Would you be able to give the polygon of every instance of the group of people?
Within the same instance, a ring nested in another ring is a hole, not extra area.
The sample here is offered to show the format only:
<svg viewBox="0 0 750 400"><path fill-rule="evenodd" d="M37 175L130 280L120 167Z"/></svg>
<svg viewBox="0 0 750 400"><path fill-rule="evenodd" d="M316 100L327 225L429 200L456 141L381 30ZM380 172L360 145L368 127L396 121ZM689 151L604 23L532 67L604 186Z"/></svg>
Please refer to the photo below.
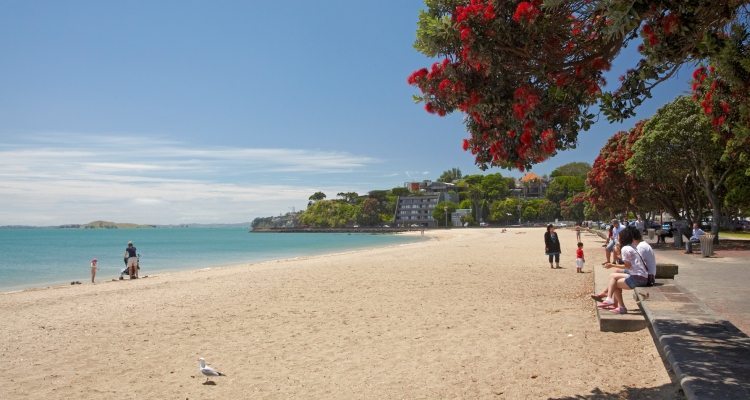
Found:
<svg viewBox="0 0 750 400"><path fill-rule="evenodd" d="M623 300L622 290L631 290L637 287L653 285L656 269L656 260L654 252L650 245L643 238L643 229L636 224L621 224L619 220L613 218L605 247L606 260L602 265L607 269L612 270L607 287L600 293L592 294L592 298L599 302L598 307L617 314L627 314L627 309ZM549 224L544 236L545 242L545 253L548 257L550 268L560 268L560 261L561 247L559 238L553 225ZM581 226L577 224L576 229L577 248L576 253L576 273L582 273L585 264L585 260L581 238Z"/></svg>
<svg viewBox="0 0 750 400"><path fill-rule="evenodd" d="M139 257L137 250L132 241L129 241L125 250L124 255L125 268L120 273L119 279L123 280L124 275L129 275L130 279L137 279L139 276L140 265L139 267ZM95 284L95 278L98 268L98 260L95 258L90 261L91 273L91 282Z"/></svg>
<svg viewBox="0 0 750 400"><path fill-rule="evenodd" d="M560 269L560 263L561 245L553 224L549 224L547 227L547 231L544 236L545 244L545 253L548 257L550 268L555 269ZM581 227L579 223L576 227L577 244L576 257L576 273L582 273L583 271L585 260L583 252L583 244L581 241Z"/></svg>
<svg viewBox="0 0 750 400"><path fill-rule="evenodd" d="M637 287L648 286L652 285L656 272L656 259L652 248L643 238L640 230L633 226L626 226L616 230L615 235L618 247L612 246L613 252L608 254L608 259L603 265L607 269L614 269L610 276L609 282L606 288L601 292L590 296L599 303L599 308L608 310L616 314L623 314L627 313L622 294L622 290L631 290ZM614 263L609 259L614 253Z"/></svg>

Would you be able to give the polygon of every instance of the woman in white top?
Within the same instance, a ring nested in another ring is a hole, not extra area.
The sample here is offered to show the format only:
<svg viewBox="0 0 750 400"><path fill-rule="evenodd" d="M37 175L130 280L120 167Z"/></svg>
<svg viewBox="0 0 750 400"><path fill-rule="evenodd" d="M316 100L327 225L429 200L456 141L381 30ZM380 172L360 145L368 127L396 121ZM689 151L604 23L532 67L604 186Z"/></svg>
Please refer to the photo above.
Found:
<svg viewBox="0 0 750 400"><path fill-rule="evenodd" d="M624 264L620 266L610 263L605 264L605 268L613 268L618 267L615 272L622 275L613 275L613 279L610 280L609 292L613 299L611 312L618 314L626 314L627 310L624 304L622 294L622 289L633 289L640 286L646 286L648 282L649 268L643 258L636 249L639 242L636 238L642 237L635 227L629 227L622 230L619 234L619 241L622 247L622 259Z"/></svg>

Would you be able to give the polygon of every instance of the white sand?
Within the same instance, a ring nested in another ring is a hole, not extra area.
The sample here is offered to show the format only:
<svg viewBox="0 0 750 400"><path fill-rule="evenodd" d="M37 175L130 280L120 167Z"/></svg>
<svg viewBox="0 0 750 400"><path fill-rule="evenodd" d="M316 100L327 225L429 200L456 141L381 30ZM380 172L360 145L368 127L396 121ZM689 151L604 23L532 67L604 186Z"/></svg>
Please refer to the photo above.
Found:
<svg viewBox="0 0 750 400"><path fill-rule="evenodd" d="M155 276L145 279L82 285L0 294L0 359L5 364L0 381L0 399L382 399L665 398L674 398L676 387L672 384L647 330L619 334L599 332L591 300L592 274L575 274L575 233L561 231L564 270L551 270L543 253L543 228L520 228L503 233L498 229L464 229L426 232L432 241L345 253ZM198 369L198 357L229 376L214 378L216 385L206 385ZM598 237L583 236L589 265L604 257Z"/></svg>

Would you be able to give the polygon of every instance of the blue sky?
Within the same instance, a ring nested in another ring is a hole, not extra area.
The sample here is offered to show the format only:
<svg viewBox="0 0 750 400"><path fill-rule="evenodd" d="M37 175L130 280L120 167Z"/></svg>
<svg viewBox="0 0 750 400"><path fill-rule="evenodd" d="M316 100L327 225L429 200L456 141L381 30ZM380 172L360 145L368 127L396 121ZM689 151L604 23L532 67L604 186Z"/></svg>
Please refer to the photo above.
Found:
<svg viewBox="0 0 750 400"><path fill-rule="evenodd" d="M312 192L323 191L330 199L340 192L395 188L410 180L437 179L443 171L456 167L466 174L482 173L460 143L466 135L459 113L443 118L428 114L410 98L417 90L405 83L410 72L433 62L413 49L418 11L424 7L422 0L346 1L342 0L300 1L22 1L0 0L0 180L0 224L51 225L105 220L155 224L241 222L303 208ZM688 88L689 73L684 72L660 87L633 120L611 126L604 118L591 130L580 134L578 149L562 153L531 170L541 176L563 164L579 160L591 163L607 139L618 130L627 129ZM607 79L612 82L635 62L633 45L619 57ZM486 172L518 177L518 172L493 168Z"/></svg>

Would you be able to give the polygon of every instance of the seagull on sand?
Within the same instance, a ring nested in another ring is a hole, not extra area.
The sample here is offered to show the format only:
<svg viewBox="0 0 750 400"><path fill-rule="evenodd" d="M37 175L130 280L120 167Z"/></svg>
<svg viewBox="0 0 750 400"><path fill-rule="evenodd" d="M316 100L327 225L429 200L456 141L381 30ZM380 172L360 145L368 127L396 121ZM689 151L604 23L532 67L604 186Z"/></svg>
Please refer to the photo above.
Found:
<svg viewBox="0 0 750 400"><path fill-rule="evenodd" d="M203 358L199 358L199 369L202 374L207 377L206 383L207 382L208 382L211 376L227 376L221 372L218 371L211 367L206 365L205 361Z"/></svg>

